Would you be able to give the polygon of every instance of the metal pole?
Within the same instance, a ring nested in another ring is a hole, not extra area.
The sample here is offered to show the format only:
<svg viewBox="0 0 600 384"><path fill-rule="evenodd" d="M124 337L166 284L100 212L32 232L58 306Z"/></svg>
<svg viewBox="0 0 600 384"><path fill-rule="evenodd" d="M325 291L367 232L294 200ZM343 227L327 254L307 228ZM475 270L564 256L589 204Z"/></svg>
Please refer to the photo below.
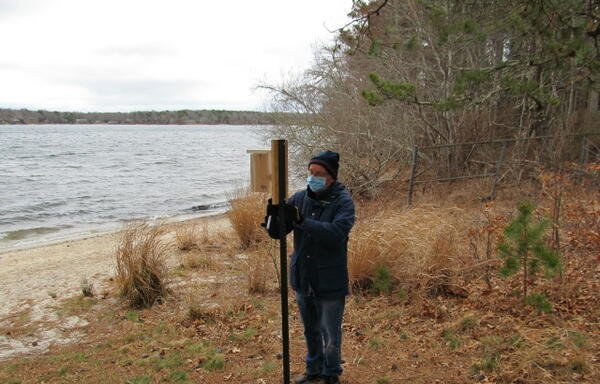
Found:
<svg viewBox="0 0 600 384"><path fill-rule="evenodd" d="M409 207L412 203L413 191L414 185L414 181L416 169L417 162L418 146L415 146L413 150L412 165L411 174L409 182L408 203Z"/></svg>
<svg viewBox="0 0 600 384"><path fill-rule="evenodd" d="M288 300L287 265L286 219L285 214L285 209L279 209L280 270L281 271L280 282L281 304L282 321L283 371L283 384L290 384L289 338ZM278 199L280 208L285 204L287 192L287 162L286 160L287 148L285 140L277 140L278 184Z"/></svg>
<svg viewBox="0 0 600 384"><path fill-rule="evenodd" d="M580 157L578 174L577 179L577 184L581 183L581 181L583 174L583 170L587 155L586 151L587 147L587 137L588 136L584 135L582 137L580 153Z"/></svg>
<svg viewBox="0 0 600 384"><path fill-rule="evenodd" d="M491 200L494 200L496 196L496 189L500 174L500 170L504 159L507 142L503 142L503 144L501 150L500 156L496 164L496 167L494 176L494 180L490 197Z"/></svg>

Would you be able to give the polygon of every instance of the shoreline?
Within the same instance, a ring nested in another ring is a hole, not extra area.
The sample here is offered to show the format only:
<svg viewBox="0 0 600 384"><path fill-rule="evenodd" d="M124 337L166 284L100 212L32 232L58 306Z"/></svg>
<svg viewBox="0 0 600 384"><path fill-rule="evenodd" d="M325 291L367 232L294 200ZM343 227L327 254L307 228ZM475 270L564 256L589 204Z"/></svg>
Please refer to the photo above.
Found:
<svg viewBox="0 0 600 384"><path fill-rule="evenodd" d="M227 208L195 214L187 214L154 218L142 218L103 223L104 224L91 225L88 227L80 226L78 232L76 228L69 228L77 232L68 231L61 236L55 237L51 236L34 238L29 239L9 240L0 239L0 256L12 252L49 246L71 241L77 241L116 233L120 232L124 224L129 222L140 221L161 222L168 224L181 223L211 217L225 216L227 213ZM58 235L61 231L52 234Z"/></svg>

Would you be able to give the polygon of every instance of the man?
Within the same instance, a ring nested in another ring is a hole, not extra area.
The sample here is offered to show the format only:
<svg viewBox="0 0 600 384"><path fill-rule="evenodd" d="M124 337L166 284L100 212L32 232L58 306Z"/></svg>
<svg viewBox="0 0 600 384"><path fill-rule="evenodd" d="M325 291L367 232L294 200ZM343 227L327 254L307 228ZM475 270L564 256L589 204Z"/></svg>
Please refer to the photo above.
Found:
<svg viewBox="0 0 600 384"><path fill-rule="evenodd" d="M347 251L348 236L355 219L354 205L350 195L343 185L337 181L339 165L339 156L336 152L325 151L312 158L308 165L307 188L294 194L287 202L286 211L291 219L287 226L289 231L294 231L294 250L292 256L290 271L290 281L295 293L303 325L307 351L305 373L294 380L295 384L314 383L323 383L332 384L339 383L339 377L342 373L341 360L342 320L346 296L349 292L348 282ZM277 238L276 212L272 207L270 218L268 207L267 228L271 236Z"/></svg>

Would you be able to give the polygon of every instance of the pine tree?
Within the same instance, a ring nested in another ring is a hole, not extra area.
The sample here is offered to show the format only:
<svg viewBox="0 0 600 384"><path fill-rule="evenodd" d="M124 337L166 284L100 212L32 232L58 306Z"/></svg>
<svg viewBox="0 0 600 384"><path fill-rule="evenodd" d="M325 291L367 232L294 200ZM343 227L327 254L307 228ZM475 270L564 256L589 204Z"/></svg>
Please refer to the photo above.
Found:
<svg viewBox="0 0 600 384"><path fill-rule="evenodd" d="M505 239L498 246L499 256L504 260L504 264L500 271L503 276L509 276L515 274L522 266L523 270L523 303L532 302L527 295L529 277L534 277L539 270L543 269L546 277L551 277L561 269L561 262L560 255L547 246L544 236L549 224L548 220L544 219L538 221L534 219L533 214L536 206L529 202L521 202L518 206L518 216L508 224L504 231Z"/></svg>

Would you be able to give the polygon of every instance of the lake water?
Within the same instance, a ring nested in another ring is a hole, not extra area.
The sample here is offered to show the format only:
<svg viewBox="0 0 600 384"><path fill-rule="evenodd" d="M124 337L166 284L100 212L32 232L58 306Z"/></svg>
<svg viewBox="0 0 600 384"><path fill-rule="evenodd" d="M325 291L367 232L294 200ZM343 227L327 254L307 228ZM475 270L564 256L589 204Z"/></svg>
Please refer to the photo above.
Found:
<svg viewBox="0 0 600 384"><path fill-rule="evenodd" d="M235 189L247 185L249 180L249 156L246 149L263 147L256 127L244 126L200 126L46 125L0 125L0 249L116 228L122 221L138 218L193 217L225 210L228 194Z"/></svg>

